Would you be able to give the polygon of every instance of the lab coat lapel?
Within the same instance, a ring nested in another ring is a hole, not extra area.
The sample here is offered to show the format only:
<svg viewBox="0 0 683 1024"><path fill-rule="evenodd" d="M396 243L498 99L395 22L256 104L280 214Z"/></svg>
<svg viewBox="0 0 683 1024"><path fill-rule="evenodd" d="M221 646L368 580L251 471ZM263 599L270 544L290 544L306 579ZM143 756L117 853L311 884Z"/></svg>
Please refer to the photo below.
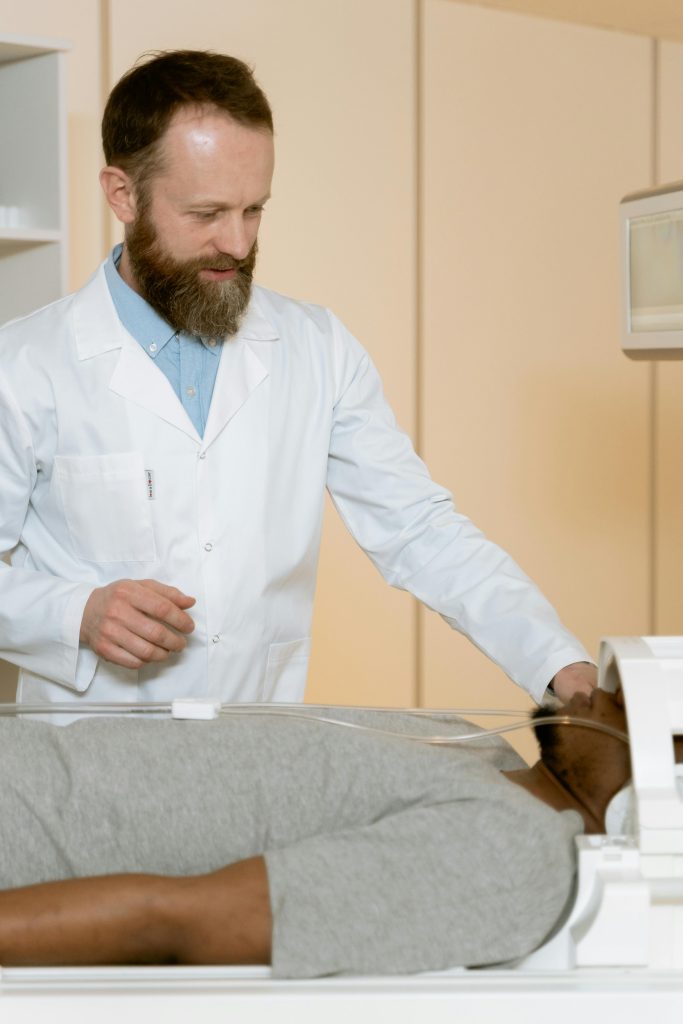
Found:
<svg viewBox="0 0 683 1024"><path fill-rule="evenodd" d="M230 420L246 402L250 395L268 375L266 367L244 339L235 338L224 342L204 436L204 446L208 447L218 436Z"/></svg>
<svg viewBox="0 0 683 1024"><path fill-rule="evenodd" d="M199 443L200 437L167 378L135 340L126 335L122 347L120 356L109 383L110 389L120 396L145 408Z"/></svg>
<svg viewBox="0 0 683 1024"><path fill-rule="evenodd" d="M102 265L75 298L73 314L77 355L80 360L95 358L117 348L121 351L108 383L110 390L121 397L149 410L199 443L201 439L166 377L143 350L136 340L129 335L118 318L106 281Z"/></svg>
<svg viewBox="0 0 683 1024"><path fill-rule="evenodd" d="M208 447L219 435L230 420L245 403L253 392L270 373L257 353L258 343L275 341L278 337L277 332L259 311L256 302L252 300L242 325L236 336L223 342L219 368L211 402L204 438L204 446Z"/></svg>
<svg viewBox="0 0 683 1024"><path fill-rule="evenodd" d="M123 327L116 314L101 266L98 271L79 294L76 313L76 341L79 359L87 359L120 347L120 356L109 382L110 389L121 397L149 410L199 443L202 441L167 378ZM239 411L251 394L268 375L268 370L257 354L259 343L277 341L278 332L260 311L256 289L239 332L224 343L203 442L207 448L218 436L232 417Z"/></svg>

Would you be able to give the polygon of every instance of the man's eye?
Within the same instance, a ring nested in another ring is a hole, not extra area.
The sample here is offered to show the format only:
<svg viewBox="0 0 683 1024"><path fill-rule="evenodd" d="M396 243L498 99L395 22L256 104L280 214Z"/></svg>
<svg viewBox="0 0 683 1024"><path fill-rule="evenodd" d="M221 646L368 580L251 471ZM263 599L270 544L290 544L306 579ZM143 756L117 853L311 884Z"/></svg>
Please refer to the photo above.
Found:
<svg viewBox="0 0 683 1024"><path fill-rule="evenodd" d="M247 208L246 213L247 215L252 216L258 215L262 214L264 210L264 206L255 206Z"/></svg>
<svg viewBox="0 0 683 1024"><path fill-rule="evenodd" d="M194 211L193 215L200 220L210 220L215 218L217 211L213 210L203 210L199 211Z"/></svg>

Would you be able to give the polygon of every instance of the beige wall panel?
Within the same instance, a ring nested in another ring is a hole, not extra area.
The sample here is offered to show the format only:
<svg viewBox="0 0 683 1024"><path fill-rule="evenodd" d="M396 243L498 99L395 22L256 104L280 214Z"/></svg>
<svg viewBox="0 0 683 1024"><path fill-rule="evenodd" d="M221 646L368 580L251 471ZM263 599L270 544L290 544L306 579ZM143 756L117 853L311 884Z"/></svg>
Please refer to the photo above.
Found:
<svg viewBox="0 0 683 1024"><path fill-rule="evenodd" d="M102 258L104 221L97 176L101 165L99 134L101 111L100 5L97 0L33 0L0 0L0 32L38 36L63 40L71 44L67 64L69 251L69 279L71 289L84 283Z"/></svg>
<svg viewBox="0 0 683 1024"><path fill-rule="evenodd" d="M618 201L624 193L649 181L650 43L644 39L438 0L424 3L423 54L424 78L422 406L423 452L435 476L453 489L458 506L517 559L553 602L568 625L595 655L601 634L638 633L647 628L648 368L631 363L620 354L618 326ZM525 699L489 664L434 616L424 613L422 655L424 704L508 705Z"/></svg>
<svg viewBox="0 0 683 1024"><path fill-rule="evenodd" d="M656 536L656 573L655 626L658 633L683 635L683 362L661 362L656 365L656 490L655 494ZM659 47L659 132L658 177L661 182L683 179L683 44L667 43Z"/></svg>
<svg viewBox="0 0 683 1024"><path fill-rule="evenodd" d="M414 422L415 307L414 46L412 0L293 0L197 0L189 7L185 2L112 0L109 36L112 79L116 79L144 50L181 47L221 49L249 61L272 102L276 121L278 161L274 191L261 233L260 282L283 292L331 306L367 346L383 374L386 389L400 422L410 431ZM412 704L415 691L415 613L409 597L389 590L334 516L328 514L322 551L308 700Z"/></svg>
<svg viewBox="0 0 683 1024"><path fill-rule="evenodd" d="M680 0L462 0L462 2L511 11L524 12L547 18L552 18L653 36L683 40L683 7Z"/></svg>

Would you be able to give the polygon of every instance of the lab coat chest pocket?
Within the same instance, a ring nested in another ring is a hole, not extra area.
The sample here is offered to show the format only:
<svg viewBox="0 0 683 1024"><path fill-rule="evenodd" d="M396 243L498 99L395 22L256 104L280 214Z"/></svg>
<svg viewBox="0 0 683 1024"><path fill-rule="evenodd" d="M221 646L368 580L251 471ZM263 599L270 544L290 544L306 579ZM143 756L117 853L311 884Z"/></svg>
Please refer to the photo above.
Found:
<svg viewBox="0 0 683 1024"><path fill-rule="evenodd" d="M268 702L300 702L304 695L310 650L310 637L297 640L271 644L269 648L264 685L261 700Z"/></svg>
<svg viewBox="0 0 683 1024"><path fill-rule="evenodd" d="M142 454L137 451L90 456L55 456L54 471L68 529L76 555L84 560L96 562L152 562L156 557L151 513L145 487L145 471Z"/></svg>

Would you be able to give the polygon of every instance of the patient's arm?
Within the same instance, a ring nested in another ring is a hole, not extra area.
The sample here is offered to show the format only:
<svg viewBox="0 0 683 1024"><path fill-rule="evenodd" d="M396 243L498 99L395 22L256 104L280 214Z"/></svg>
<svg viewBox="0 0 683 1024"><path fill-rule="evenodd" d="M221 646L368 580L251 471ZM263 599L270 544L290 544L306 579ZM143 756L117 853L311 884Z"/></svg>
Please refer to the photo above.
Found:
<svg viewBox="0 0 683 1024"><path fill-rule="evenodd" d="M148 875L121 875L53 882L0 892L0 965L130 964L134 963L259 964L270 963L272 922L265 860L257 856L209 874L185 878L172 878Z"/></svg>

